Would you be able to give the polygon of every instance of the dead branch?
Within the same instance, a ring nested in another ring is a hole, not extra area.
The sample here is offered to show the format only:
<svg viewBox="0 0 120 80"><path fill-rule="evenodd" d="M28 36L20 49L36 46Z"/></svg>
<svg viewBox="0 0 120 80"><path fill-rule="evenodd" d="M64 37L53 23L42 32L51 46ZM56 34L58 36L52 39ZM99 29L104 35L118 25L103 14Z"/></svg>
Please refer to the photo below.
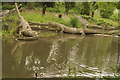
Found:
<svg viewBox="0 0 120 80"><path fill-rule="evenodd" d="M38 37L38 35L36 31L33 31L27 21L21 16L18 8L17 3L15 3L16 8L18 15L20 23L21 24L17 27L16 32L17 35L18 33L18 37L22 37L20 36L27 37Z"/></svg>

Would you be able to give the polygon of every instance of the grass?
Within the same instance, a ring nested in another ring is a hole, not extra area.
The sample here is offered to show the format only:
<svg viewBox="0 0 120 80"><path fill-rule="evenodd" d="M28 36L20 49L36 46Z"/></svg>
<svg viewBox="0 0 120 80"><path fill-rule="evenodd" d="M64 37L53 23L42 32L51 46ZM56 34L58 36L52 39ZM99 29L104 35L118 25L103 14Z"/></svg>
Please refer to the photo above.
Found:
<svg viewBox="0 0 120 80"><path fill-rule="evenodd" d="M90 17L91 16L82 15L83 18L86 19L89 23L99 25L105 25L109 27L118 27L119 25L118 26L118 21L115 21L110 19L104 18L99 17L101 16L94 16L94 18Z"/></svg>
<svg viewBox="0 0 120 80"><path fill-rule="evenodd" d="M70 14L68 15L64 15L63 13L62 18L58 18L58 14L59 14L61 13L57 13L48 11L47 10L46 15L42 15L41 12L41 10L29 10L21 12L21 14L25 19L27 21L39 22L41 23L54 22L66 25L66 26L79 28L82 27L82 23L80 22L79 21L79 20ZM9 30L7 31L5 31L3 29L2 34L4 36L8 35L6 34L12 35L12 34L15 29L19 24L19 20L17 14L18 13L13 13L9 16L6 16L2 18L2 26L3 28L5 23L9 24ZM102 18L100 17L98 12L96 12L94 18L93 18L89 16L83 15L84 18L92 24L102 25L103 24L108 25L109 27L113 26L111 27L118 27L118 22L113 20L107 19Z"/></svg>
<svg viewBox="0 0 120 80"><path fill-rule="evenodd" d="M17 18L16 14L11 14L10 16L6 16L2 18L2 36L8 36L6 37L13 36L13 33L18 25L19 25L18 22L18 16ZM7 22L8 26L8 30L4 30L4 26Z"/></svg>
<svg viewBox="0 0 120 80"><path fill-rule="evenodd" d="M39 12L27 12L25 13L23 12L21 13L24 18L26 19L24 20L30 21L44 23L51 22L55 22L66 25L67 26L72 26L68 23L70 22L70 18L69 18L65 16L62 17L64 18L58 18L58 15L54 14L56 13L50 14L52 13L46 13L46 15L43 15Z"/></svg>
<svg viewBox="0 0 120 80"><path fill-rule="evenodd" d="M105 24L110 27L118 27L118 21L117 21L113 19L102 18L99 13L100 12L96 11L94 16L94 20L96 20L96 24L99 24L101 21L101 24ZM114 15L118 15L115 13L111 16L113 18ZM119 17L115 17L115 19L117 18Z"/></svg>
<svg viewBox="0 0 120 80"><path fill-rule="evenodd" d="M53 13L47 12L46 15L42 15L41 12L42 11L32 10L33 11L29 10L27 11L21 12L21 14L25 19L25 20L29 22L30 21L44 23L51 22L55 22L66 25L66 26L73 27L70 23L72 22L70 22L73 17L71 15L65 16L67 15L63 15L62 18L58 18L58 14L51 12ZM2 31L3 35L4 36L8 35L6 34L12 35L12 34L15 29L19 24L19 20L17 14L18 13L15 13L11 14L8 18L8 16L3 17L2 20L2 26L3 28L5 23L9 24L9 30L7 31L2 30L4 31ZM76 26L80 27L82 26L77 26L79 25L74 22Z"/></svg>

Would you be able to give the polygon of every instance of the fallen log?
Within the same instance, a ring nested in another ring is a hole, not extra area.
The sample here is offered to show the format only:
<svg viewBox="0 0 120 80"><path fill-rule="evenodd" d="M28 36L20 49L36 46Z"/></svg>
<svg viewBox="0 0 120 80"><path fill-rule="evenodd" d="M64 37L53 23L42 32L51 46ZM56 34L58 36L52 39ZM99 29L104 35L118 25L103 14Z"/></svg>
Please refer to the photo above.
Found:
<svg viewBox="0 0 120 80"><path fill-rule="evenodd" d="M47 23L40 23L34 22L30 22L30 24L32 27L30 28L39 30L44 29L58 31L66 33L80 34L101 34L114 35L112 34L120 36L117 34L120 32L117 30L109 30L111 31L105 30L94 29L86 28L74 28L66 26L62 24L49 22ZM34 25L38 25L36 27L32 26Z"/></svg>
<svg viewBox="0 0 120 80"><path fill-rule="evenodd" d="M84 34L82 29L78 28L74 28L68 27L62 24L49 22L47 23L42 23L30 22L31 25L37 25L41 26L36 28L36 29L40 29L45 28L49 30L53 30L62 32L71 33L80 33ZM46 28L46 26L47 26L47 27ZM33 28L33 27L32 26L32 28Z"/></svg>
<svg viewBox="0 0 120 80"><path fill-rule="evenodd" d="M38 37L38 33L35 31L33 31L27 21L21 16L19 11L18 8L17 3L15 3L16 8L18 15L20 23L20 24L16 29L15 34L14 32L15 36L17 33L17 37Z"/></svg>
<svg viewBox="0 0 120 80"><path fill-rule="evenodd" d="M37 25L36 28L36 29L40 29L45 28L50 30L54 30L63 32L68 33L78 33L83 34L83 33L87 34L91 34L94 33L92 34L99 33L103 33L103 32L96 30L86 28L82 29L84 28L74 28L66 26L62 24L49 22L47 23L42 23L30 22L31 27L32 25ZM44 24L44 25L43 26L43 24ZM34 27L35 26L33 26L33 27ZM38 26L40 27L37 27ZM46 26L47 26L47 27L46 28ZM104 31L104 33L105 33L105 32Z"/></svg>
<svg viewBox="0 0 120 80"><path fill-rule="evenodd" d="M37 25L44 26L48 26L48 23L43 23L31 22L30 20L29 24L32 25Z"/></svg>
<svg viewBox="0 0 120 80"><path fill-rule="evenodd" d="M120 36L120 30L113 30L109 31L109 34L114 34Z"/></svg>
<svg viewBox="0 0 120 80"><path fill-rule="evenodd" d="M90 28L97 29L108 30L119 30L119 28L109 27L105 27L97 25L91 25L87 27Z"/></svg>

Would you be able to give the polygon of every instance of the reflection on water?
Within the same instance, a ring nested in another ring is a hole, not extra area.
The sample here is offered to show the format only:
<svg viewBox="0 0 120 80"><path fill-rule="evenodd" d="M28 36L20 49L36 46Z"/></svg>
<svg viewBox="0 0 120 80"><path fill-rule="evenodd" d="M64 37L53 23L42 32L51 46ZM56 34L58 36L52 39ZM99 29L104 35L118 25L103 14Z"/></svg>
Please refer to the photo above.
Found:
<svg viewBox="0 0 120 80"><path fill-rule="evenodd" d="M112 76L116 75L113 70L113 67L117 65L118 63L118 40L119 39L110 37L90 36L85 36L85 37L77 35L70 35L66 34L66 35L51 37L46 38L42 38L36 41L30 41L26 42L22 41L19 42L12 39L6 39L4 38L2 44L3 42L3 77L6 78L30 78L34 77L34 73L38 73L39 77L57 77L74 76L93 77L108 76Z"/></svg>

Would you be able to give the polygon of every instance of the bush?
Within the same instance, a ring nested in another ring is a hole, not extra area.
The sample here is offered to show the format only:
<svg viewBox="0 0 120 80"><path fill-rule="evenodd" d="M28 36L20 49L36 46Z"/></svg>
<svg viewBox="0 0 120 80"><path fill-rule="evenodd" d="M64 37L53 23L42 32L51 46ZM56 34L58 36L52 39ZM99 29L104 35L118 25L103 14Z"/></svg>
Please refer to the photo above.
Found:
<svg viewBox="0 0 120 80"><path fill-rule="evenodd" d="M8 3L4 3L2 6L2 10L10 10L14 8L14 6L13 6Z"/></svg>
<svg viewBox="0 0 120 80"><path fill-rule="evenodd" d="M33 2L28 2L27 4L27 8L30 9L34 9L35 5L35 3Z"/></svg>
<svg viewBox="0 0 120 80"><path fill-rule="evenodd" d="M89 15L90 11L90 3L86 2L78 2L78 4L77 2L75 6L76 8L78 13L80 13L82 15Z"/></svg>
<svg viewBox="0 0 120 80"><path fill-rule="evenodd" d="M90 17L92 16L81 15L82 17L88 21L93 24L102 25L116 27L118 27L118 22L114 20L113 21L113 16L112 19L112 20L104 18L97 17L96 19L96 17L94 18ZM117 14L115 19L117 20Z"/></svg>
<svg viewBox="0 0 120 80"><path fill-rule="evenodd" d="M110 18L110 17L113 13L113 11L101 10L100 13L101 17L104 18Z"/></svg>
<svg viewBox="0 0 120 80"><path fill-rule="evenodd" d="M108 3L104 2L103 3L99 3L99 8L101 17L104 18L110 18L110 16L112 16L114 9L115 11L115 7L112 3Z"/></svg>
<svg viewBox="0 0 120 80"><path fill-rule="evenodd" d="M51 12L55 12L57 11L53 8L47 8L47 11Z"/></svg>
<svg viewBox="0 0 120 80"><path fill-rule="evenodd" d="M64 6L65 6L64 2L56 2L54 8L56 13L57 12L63 12L64 14L65 8Z"/></svg>
<svg viewBox="0 0 120 80"><path fill-rule="evenodd" d="M85 15L81 15L83 18L89 21L95 21L93 17Z"/></svg>
<svg viewBox="0 0 120 80"><path fill-rule="evenodd" d="M115 27L118 27L118 22L108 19L103 19L105 18L101 19L96 19L97 26L98 25L103 25Z"/></svg>
<svg viewBox="0 0 120 80"><path fill-rule="evenodd" d="M80 14L79 10L75 7L73 9L72 7L69 11L70 14L78 14L79 15Z"/></svg>
<svg viewBox="0 0 120 80"><path fill-rule="evenodd" d="M118 16L120 13L115 13L109 18L115 21L118 21L120 19L118 17L120 16Z"/></svg>
<svg viewBox="0 0 120 80"><path fill-rule="evenodd" d="M71 18L70 21L70 25L75 28L77 28L79 23L79 22L78 18Z"/></svg>

